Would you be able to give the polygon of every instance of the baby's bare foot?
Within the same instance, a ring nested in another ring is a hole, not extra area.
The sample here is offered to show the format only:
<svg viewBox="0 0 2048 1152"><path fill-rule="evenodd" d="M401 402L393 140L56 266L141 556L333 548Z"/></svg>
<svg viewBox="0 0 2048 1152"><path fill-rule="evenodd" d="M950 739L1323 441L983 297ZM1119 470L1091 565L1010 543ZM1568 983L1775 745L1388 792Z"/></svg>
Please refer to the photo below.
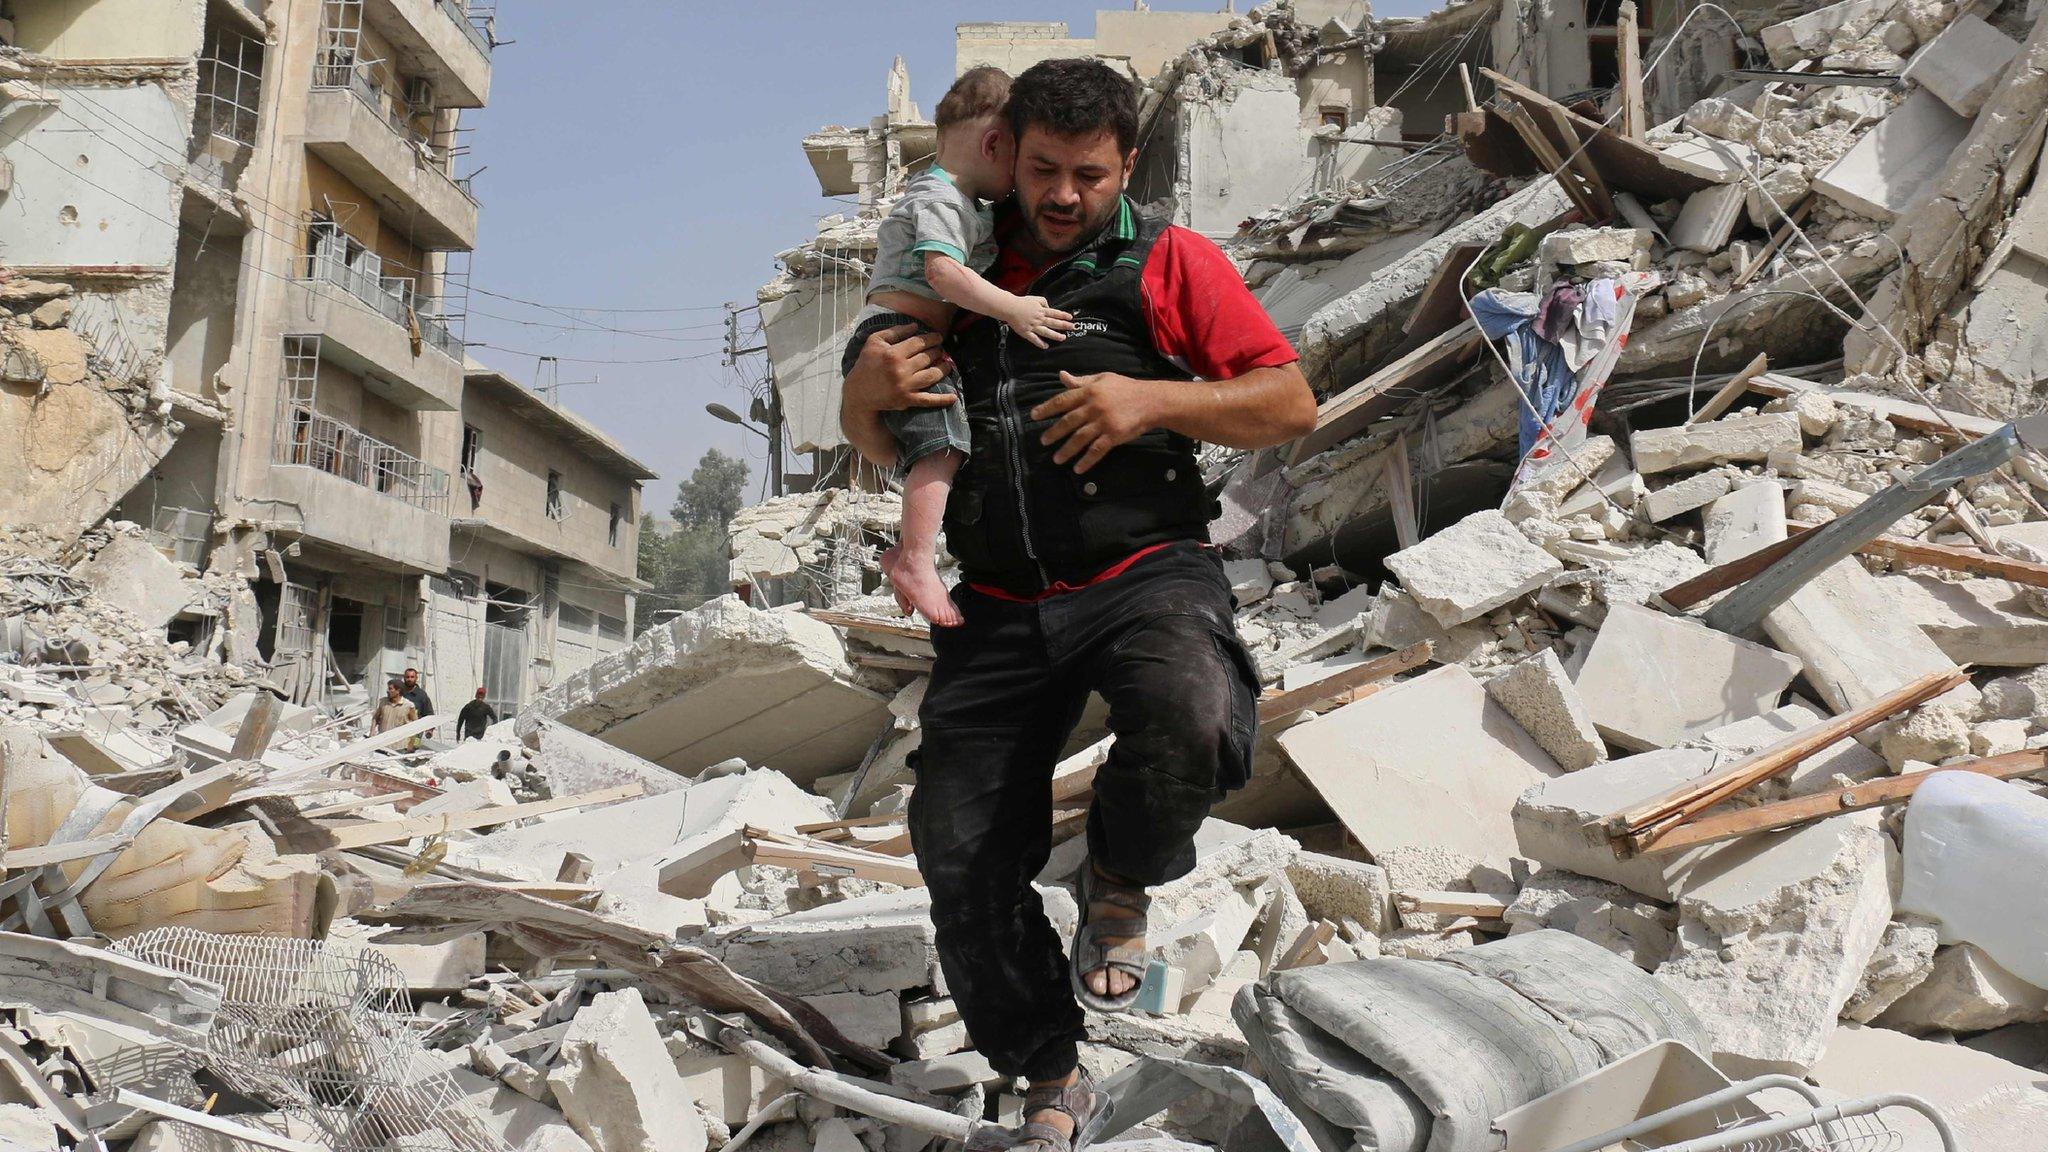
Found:
<svg viewBox="0 0 2048 1152"><path fill-rule="evenodd" d="M961 624L963 619L953 603L933 561L924 557L912 557L899 546L886 550L881 557L881 566L895 592L898 603L907 612L913 608L936 626L951 627Z"/></svg>

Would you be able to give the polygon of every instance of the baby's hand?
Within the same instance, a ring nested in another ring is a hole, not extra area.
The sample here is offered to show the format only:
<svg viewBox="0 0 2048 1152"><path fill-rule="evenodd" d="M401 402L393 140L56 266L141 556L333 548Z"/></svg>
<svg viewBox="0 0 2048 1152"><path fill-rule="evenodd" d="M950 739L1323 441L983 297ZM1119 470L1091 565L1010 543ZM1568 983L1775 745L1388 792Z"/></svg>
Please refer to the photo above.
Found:
<svg viewBox="0 0 2048 1152"><path fill-rule="evenodd" d="M1073 319L1069 313L1050 307L1046 298L1039 296L1018 297L1011 313L1001 319L1022 338L1042 349L1048 347L1048 341L1055 342L1064 341L1067 332L1073 328Z"/></svg>

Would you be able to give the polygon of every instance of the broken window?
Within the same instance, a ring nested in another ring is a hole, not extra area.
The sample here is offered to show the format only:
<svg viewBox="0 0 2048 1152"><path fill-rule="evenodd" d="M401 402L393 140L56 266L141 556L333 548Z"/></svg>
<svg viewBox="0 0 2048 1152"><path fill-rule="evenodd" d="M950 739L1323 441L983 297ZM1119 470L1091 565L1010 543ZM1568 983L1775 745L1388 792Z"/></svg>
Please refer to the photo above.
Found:
<svg viewBox="0 0 2048 1152"><path fill-rule="evenodd" d="M619 531L622 519L622 507L614 501L610 506L610 510L608 530L608 542L610 546L616 547L619 542Z"/></svg>
<svg viewBox="0 0 2048 1152"><path fill-rule="evenodd" d="M460 455L460 469L466 473L476 473L480 442L480 431L475 426L466 424L463 427Z"/></svg>
<svg viewBox="0 0 2048 1152"><path fill-rule="evenodd" d="M548 517L558 521L565 518L562 494L562 477L559 472L550 470L547 475L545 512Z"/></svg>

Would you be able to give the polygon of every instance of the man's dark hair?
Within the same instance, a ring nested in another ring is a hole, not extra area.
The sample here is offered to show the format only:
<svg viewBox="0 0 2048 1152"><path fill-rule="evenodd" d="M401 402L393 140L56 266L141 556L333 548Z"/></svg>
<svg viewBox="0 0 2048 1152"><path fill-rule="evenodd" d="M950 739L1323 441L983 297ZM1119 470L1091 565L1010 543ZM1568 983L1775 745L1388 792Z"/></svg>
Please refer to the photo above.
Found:
<svg viewBox="0 0 2048 1152"><path fill-rule="evenodd" d="M1133 82L1106 64L1091 57L1045 60L1030 67L1012 82L1008 108L1012 128L1020 141L1026 128L1033 125L1063 137L1089 135L1106 129L1114 133L1120 154L1128 154L1137 143L1137 95Z"/></svg>
<svg viewBox="0 0 2048 1152"><path fill-rule="evenodd" d="M961 74L938 104L933 123L942 131L957 124L1003 112L1012 82L1007 73L993 66L977 66Z"/></svg>

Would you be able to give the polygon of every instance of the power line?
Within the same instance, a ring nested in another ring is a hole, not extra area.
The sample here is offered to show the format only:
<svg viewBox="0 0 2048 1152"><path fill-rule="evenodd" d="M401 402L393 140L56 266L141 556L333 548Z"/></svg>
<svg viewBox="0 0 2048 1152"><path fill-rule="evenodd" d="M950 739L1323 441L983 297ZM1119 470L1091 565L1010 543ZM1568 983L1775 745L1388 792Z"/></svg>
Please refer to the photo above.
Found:
<svg viewBox="0 0 2048 1152"><path fill-rule="evenodd" d="M539 359L550 359L566 362L606 365L650 365L678 363L703 360L724 356L723 348L695 355L640 359L617 359L569 356L556 353L538 353L507 348L499 345L469 340L467 348L486 348L512 355Z"/></svg>
<svg viewBox="0 0 2048 1152"><path fill-rule="evenodd" d="M691 306L623 308L580 305L566 305L548 304L472 286L471 291L498 299L555 312L584 312L626 314L671 313L690 312L723 311L727 305L721 304Z"/></svg>

